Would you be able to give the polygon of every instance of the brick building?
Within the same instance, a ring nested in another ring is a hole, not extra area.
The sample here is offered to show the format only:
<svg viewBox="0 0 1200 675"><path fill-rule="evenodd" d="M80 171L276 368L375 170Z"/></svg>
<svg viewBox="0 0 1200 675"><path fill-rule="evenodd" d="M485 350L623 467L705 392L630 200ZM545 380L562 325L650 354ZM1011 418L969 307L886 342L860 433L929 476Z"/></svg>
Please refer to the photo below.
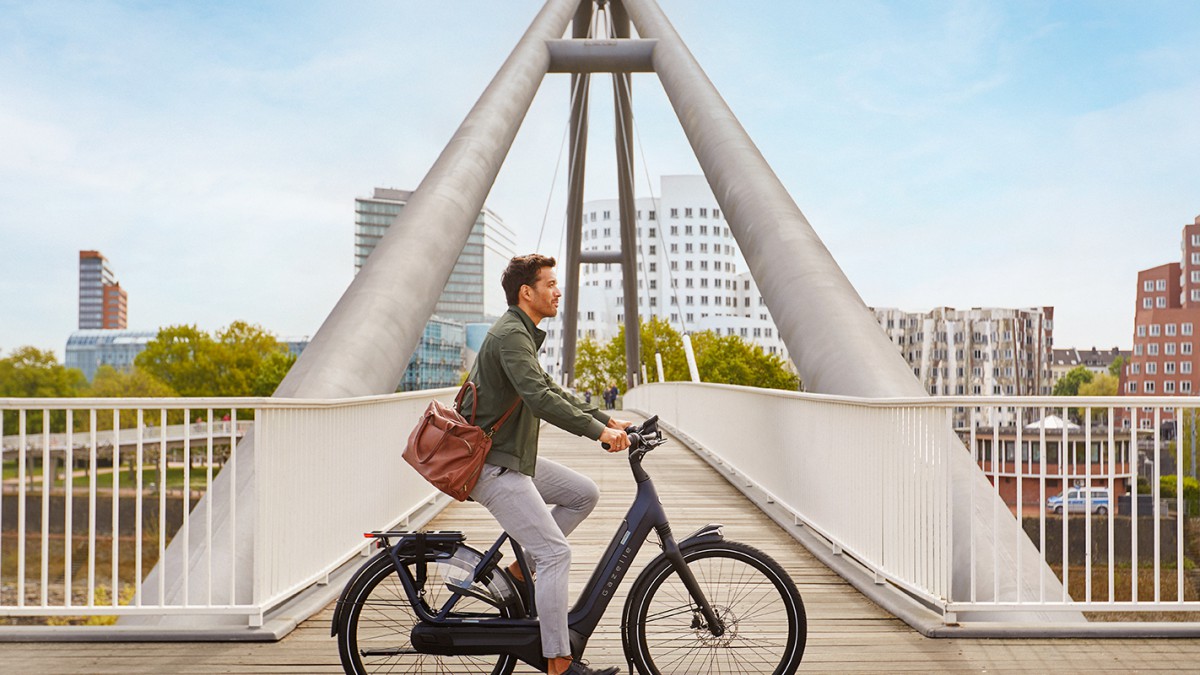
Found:
<svg viewBox="0 0 1200 675"><path fill-rule="evenodd" d="M79 252L78 328L82 330L91 329L127 329L127 294L117 281L105 257L97 251L85 250Z"/></svg>
<svg viewBox="0 0 1200 675"><path fill-rule="evenodd" d="M1200 324L1200 215L1193 224L1184 226L1181 244L1181 260L1138 272L1133 354L1121 374L1120 393L1127 395L1160 396L1195 395L1200 389L1196 365L1196 329ZM1127 428L1135 424L1141 428L1152 428L1153 420L1147 415L1139 416L1140 408L1132 411L1119 411L1118 418L1122 426ZM1163 421L1173 419L1169 408L1163 411Z"/></svg>

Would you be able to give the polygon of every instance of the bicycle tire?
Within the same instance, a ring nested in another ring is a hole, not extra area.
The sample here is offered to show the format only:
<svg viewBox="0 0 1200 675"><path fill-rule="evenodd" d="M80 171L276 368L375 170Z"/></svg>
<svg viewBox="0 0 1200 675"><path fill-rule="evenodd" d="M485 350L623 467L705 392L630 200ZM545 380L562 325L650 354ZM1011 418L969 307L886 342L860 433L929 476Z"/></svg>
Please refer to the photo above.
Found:
<svg viewBox="0 0 1200 675"><path fill-rule="evenodd" d="M370 673L422 673L426 672L510 674L517 663L516 657L509 655L442 656L419 653L413 650L410 639L411 628L419 621L411 605L389 554L382 550L357 575L345 598L346 605L338 629L338 646L344 671L350 675L366 675ZM425 602L436 609L449 597L450 592L443 584L438 565L428 564ZM511 618L513 613L506 607L500 609L470 597L462 597L451 614L466 613ZM364 651L377 653L369 657ZM407 567L411 561L402 561Z"/></svg>
<svg viewBox="0 0 1200 675"><path fill-rule="evenodd" d="M684 558L711 605L727 627L721 637L713 636L668 559L660 556L637 579L626 603L622 629L626 658L644 675L666 675L703 672L716 673L750 672L789 675L797 671L803 656L807 633L806 615L800 594L787 572L772 558L749 545L727 541L701 542L681 549Z"/></svg>

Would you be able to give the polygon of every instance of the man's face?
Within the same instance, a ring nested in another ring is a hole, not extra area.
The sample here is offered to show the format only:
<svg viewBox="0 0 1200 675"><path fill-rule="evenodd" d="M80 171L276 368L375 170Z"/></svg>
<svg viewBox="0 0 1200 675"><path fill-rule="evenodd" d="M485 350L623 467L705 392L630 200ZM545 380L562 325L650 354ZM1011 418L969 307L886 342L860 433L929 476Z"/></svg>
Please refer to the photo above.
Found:
<svg viewBox="0 0 1200 675"><path fill-rule="evenodd" d="M532 291L532 296L529 302L531 310L539 314L543 318L556 316L560 299L562 294L557 285L557 280L553 267L544 267L539 270L537 279L533 286L528 286Z"/></svg>

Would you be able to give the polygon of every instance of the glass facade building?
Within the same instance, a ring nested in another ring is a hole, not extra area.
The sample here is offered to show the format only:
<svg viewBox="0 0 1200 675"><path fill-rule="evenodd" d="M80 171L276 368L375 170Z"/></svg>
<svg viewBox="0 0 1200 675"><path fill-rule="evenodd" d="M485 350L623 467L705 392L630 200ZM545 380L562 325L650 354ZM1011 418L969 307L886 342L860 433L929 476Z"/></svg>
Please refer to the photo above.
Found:
<svg viewBox="0 0 1200 675"><path fill-rule="evenodd" d="M507 303L500 282L502 272L515 253L515 235L495 213L485 207L479 214L447 282L400 383L400 391L458 386L462 371L467 367L466 324L490 324L506 311ZM361 269L378 243L389 230L411 196L412 191L375 187L371 198L361 197L355 201L355 274Z"/></svg>
<svg viewBox="0 0 1200 675"><path fill-rule="evenodd" d="M456 321L433 317L426 325L416 351L411 358L399 387L399 391L411 391L456 386L460 384L463 368L463 352L466 342L466 332L463 324Z"/></svg>
<svg viewBox="0 0 1200 675"><path fill-rule="evenodd" d="M65 352L65 365L69 368L76 368L82 371L90 383L101 365L108 365L125 372L133 367L135 357L144 350L147 343L157 337L157 331L116 330L90 329L77 331L71 334L68 339Z"/></svg>
<svg viewBox="0 0 1200 675"><path fill-rule="evenodd" d="M515 235L495 213L485 207L480 213L435 308L435 316L464 323L493 321L506 310L507 304L500 283L501 273L514 254ZM371 198L357 198L355 205L355 273L360 270L375 247L388 230L411 196L411 191L376 187Z"/></svg>

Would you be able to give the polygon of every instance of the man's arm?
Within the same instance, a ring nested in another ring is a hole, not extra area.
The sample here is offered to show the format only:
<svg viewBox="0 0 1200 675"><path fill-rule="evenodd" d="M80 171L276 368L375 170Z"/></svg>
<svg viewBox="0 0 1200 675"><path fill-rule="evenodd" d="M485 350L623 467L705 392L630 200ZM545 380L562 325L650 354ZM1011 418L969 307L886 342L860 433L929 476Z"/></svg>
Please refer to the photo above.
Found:
<svg viewBox="0 0 1200 675"><path fill-rule="evenodd" d="M543 370L543 376L546 382L547 386L581 411L588 414L610 428L617 428L610 425L610 416L606 413L596 404L584 402L577 397L562 389L553 379L550 375ZM618 427L623 429L626 427Z"/></svg>
<svg viewBox="0 0 1200 675"><path fill-rule="evenodd" d="M569 432L597 441L605 431L607 419L602 421L580 409L561 389L546 377L545 372L537 361L532 341L515 333L505 337L500 349L502 367L521 399L538 418L543 419Z"/></svg>

